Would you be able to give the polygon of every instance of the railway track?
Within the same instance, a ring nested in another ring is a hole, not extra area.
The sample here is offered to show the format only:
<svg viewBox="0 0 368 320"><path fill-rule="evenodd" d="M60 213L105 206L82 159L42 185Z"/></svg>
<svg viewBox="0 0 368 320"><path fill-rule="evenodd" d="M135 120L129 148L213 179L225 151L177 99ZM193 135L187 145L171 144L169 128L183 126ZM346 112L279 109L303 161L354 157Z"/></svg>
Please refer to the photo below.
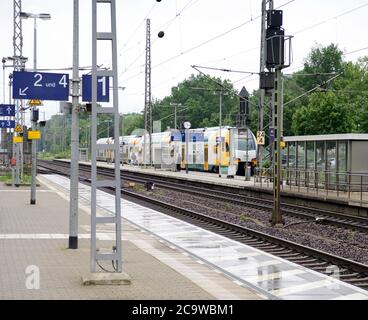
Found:
<svg viewBox="0 0 368 320"><path fill-rule="evenodd" d="M316 271L326 274L331 275L331 265L337 266L339 271L339 279L348 283L362 288L368 291L368 266L357 262L334 255L273 236L206 215L183 208L178 207L137 193L122 189L121 191L122 195L132 198L147 205L164 209L166 213L180 219L235 240L285 259ZM45 168L48 172L56 173L68 176L68 171L69 165L66 163L60 164L40 162L39 166ZM87 167L81 167L81 180L86 183L90 182L88 177L89 171ZM102 188L109 192L113 192L113 188ZM99 171L99 175L105 175L111 176L106 173Z"/></svg>
<svg viewBox="0 0 368 320"><path fill-rule="evenodd" d="M179 182L168 179L163 181L161 177L145 173L141 173L122 171L121 176L123 179L138 183L143 184L149 181L154 183L158 187L170 190L186 193L211 199L230 203L245 207L249 207L268 212L272 212L273 205L272 200L264 199L259 199L241 194L234 194L233 190L222 191L210 188L208 184L196 182L196 185ZM349 215L331 211L314 208L309 208L293 204L289 204L282 202L281 207L284 215L297 218L305 221L309 221L317 223L332 225L336 227L357 231L364 233L368 233L368 219L361 217ZM98 172L112 178L114 177L113 169L105 168L98 168ZM89 171L89 166L81 164L79 169ZM69 164L64 162L57 162L58 165L69 167Z"/></svg>

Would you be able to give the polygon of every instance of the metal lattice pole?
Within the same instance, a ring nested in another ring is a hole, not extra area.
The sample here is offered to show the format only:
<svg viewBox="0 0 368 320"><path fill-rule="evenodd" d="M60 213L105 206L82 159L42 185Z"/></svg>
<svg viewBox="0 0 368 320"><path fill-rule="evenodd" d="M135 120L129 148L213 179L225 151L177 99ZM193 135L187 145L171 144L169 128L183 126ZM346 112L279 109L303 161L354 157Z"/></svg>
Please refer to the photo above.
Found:
<svg viewBox="0 0 368 320"><path fill-rule="evenodd" d="M19 71L24 68L24 62L22 52L23 45L22 26L22 20L20 15L22 6L22 0L14 0L14 27L13 44L14 52L13 59L14 71ZM15 178L15 185L18 186L20 185L20 164L21 158L20 154L21 150L21 147L19 143L15 144L13 142L13 150L15 150L16 165ZM16 123L19 123L21 118L20 110L21 106L21 100L15 100L16 110ZM14 137L16 134L14 130L14 132Z"/></svg>
<svg viewBox="0 0 368 320"><path fill-rule="evenodd" d="M266 42L267 14L267 10L273 10L273 0L262 0L262 8L261 31L261 39L260 62L260 73L265 72L266 68ZM272 108L265 105L266 89L260 89L259 107L258 120L258 131L265 131L270 126L272 119ZM266 157L264 146L259 145L257 149L257 160L260 171L262 171L264 158ZM265 117L267 116L267 112L269 116L265 125Z"/></svg>
<svg viewBox="0 0 368 320"><path fill-rule="evenodd" d="M121 190L120 167L119 123L120 117L119 111L118 90L117 52L116 19L116 0L92 0L92 119L91 123L92 171L91 178L92 182L91 191L91 272L96 272L96 265L101 261L112 261L115 271L121 273L122 269L121 227ZM97 217L97 189L103 187L115 187L115 211L112 216L106 217ZM112 150L114 153L114 169L115 175L114 180L97 180L97 150ZM97 144L97 118L99 114L112 114L114 118L114 144ZM115 244L110 252L102 251L97 248L96 237L96 231L97 224L105 224L107 223L115 225ZM97 77L108 77L112 78L113 88L113 107L97 107ZM97 68L97 45L98 41L111 41L112 47L112 70L105 70ZM109 4L111 9L111 32L98 32L97 27L97 19L98 3Z"/></svg>
<svg viewBox="0 0 368 320"><path fill-rule="evenodd" d="M283 93L282 72L281 68L277 68L276 71L275 83L274 104L274 114L273 118L275 130L274 149L274 164L273 168L274 172L273 186L274 198L274 203L272 215L272 224L275 225L282 224L283 222L280 206L281 196L280 198L281 170L281 144L280 144L282 135L283 125Z"/></svg>
<svg viewBox="0 0 368 320"><path fill-rule="evenodd" d="M151 38L150 23L150 19L146 19L146 49L145 72L145 102L144 107L145 127L144 140L144 144L143 149L144 147L143 159L144 167L147 163L147 155L146 157L147 149L147 144L146 139L148 133L149 143L149 155L148 160L150 167L152 164L152 110L151 87Z"/></svg>

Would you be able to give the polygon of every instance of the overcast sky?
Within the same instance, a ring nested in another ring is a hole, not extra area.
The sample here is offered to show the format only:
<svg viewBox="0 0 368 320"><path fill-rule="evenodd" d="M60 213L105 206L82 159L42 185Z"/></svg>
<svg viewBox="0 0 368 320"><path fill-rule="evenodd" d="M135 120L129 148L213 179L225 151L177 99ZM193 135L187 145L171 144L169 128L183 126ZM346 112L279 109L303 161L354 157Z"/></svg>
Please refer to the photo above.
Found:
<svg viewBox="0 0 368 320"><path fill-rule="evenodd" d="M144 102L145 17L151 18L152 42L152 97L161 99L170 94L172 87L197 71L191 68L192 64L212 67L259 72L259 57L261 0L163 0L158 3L154 0L117 0L119 85L127 88L119 94L120 111L124 113L142 111ZM359 56L368 55L368 39L365 35L368 12L368 1L358 0L274 0L275 8L283 5L285 30L287 35L293 35L293 63L284 73L295 71L302 66L304 58L315 44L327 45L334 41L347 54L344 59L356 61ZM50 13L53 18L49 21L38 21L38 69L66 68L72 66L72 34L73 0L48 1L44 0L22 0L22 11L34 13ZM0 0L0 53L1 57L13 56L13 0ZM91 66L91 0L80 0L80 66ZM244 85L250 92L258 87L258 76L249 76L244 79L245 74L207 71L210 75L230 79L238 90ZM29 58L27 68L32 68L33 60L33 20L23 20L23 55ZM46 101L40 112L46 112L46 119L59 111L59 103ZM109 53L105 49L99 55L98 63L109 65ZM99 20L100 31L104 31L108 22L104 11ZM165 36L160 39L156 36L160 30L165 31ZM3 80L1 76L0 84L3 89ZM1 101L3 96L1 89Z"/></svg>

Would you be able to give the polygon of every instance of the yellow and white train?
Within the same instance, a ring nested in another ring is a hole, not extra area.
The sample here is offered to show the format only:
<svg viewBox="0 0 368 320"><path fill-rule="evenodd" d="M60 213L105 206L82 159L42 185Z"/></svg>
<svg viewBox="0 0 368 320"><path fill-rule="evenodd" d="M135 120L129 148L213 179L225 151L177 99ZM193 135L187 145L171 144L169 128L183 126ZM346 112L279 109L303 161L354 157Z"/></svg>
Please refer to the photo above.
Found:
<svg viewBox="0 0 368 320"><path fill-rule="evenodd" d="M223 126L220 133L219 127L192 129L188 130L188 165L189 169L205 171L218 172L220 166L222 172L228 170L228 172L235 170L238 175L244 175L246 165L250 166L253 173L256 163L256 154L257 148L256 139L253 133L248 129L241 129L227 126ZM152 134L152 163L155 167L171 169L185 169L186 165L186 153L185 132L171 130L164 132ZM148 134L145 136L132 135L120 137L119 141L120 147L120 158L122 162L134 165L149 165L150 161L149 150L150 146ZM97 154L97 160L111 162L114 160L114 155L112 150L99 150ZM113 138L105 138L97 140L97 143L108 144L113 142Z"/></svg>

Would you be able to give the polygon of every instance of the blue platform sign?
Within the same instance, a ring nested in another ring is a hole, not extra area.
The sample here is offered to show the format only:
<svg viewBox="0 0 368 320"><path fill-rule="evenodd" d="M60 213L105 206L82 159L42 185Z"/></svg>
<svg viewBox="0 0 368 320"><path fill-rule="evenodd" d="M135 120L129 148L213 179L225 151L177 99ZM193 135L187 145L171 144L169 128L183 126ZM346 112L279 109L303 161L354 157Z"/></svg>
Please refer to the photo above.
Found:
<svg viewBox="0 0 368 320"><path fill-rule="evenodd" d="M188 135L190 135L190 141L197 142L203 142L204 140L204 133L194 132L192 132Z"/></svg>
<svg viewBox="0 0 368 320"><path fill-rule="evenodd" d="M182 141L182 134L179 132L173 132L171 137L171 141Z"/></svg>
<svg viewBox="0 0 368 320"><path fill-rule="evenodd" d="M272 127L269 128L269 134L270 140L272 143L275 139L275 129Z"/></svg>
<svg viewBox="0 0 368 320"><path fill-rule="evenodd" d="M109 77L99 76L101 77L97 77L97 102L109 102ZM82 80L82 101L85 102L91 102L92 100L92 76L90 75L83 75Z"/></svg>
<svg viewBox="0 0 368 320"><path fill-rule="evenodd" d="M67 74L46 73L36 72L14 72L13 85L13 99L32 99L47 100L64 101L68 101L69 97L69 75Z"/></svg>
<svg viewBox="0 0 368 320"><path fill-rule="evenodd" d="M10 128L15 128L15 121L13 120L0 120L0 128L7 128L12 129Z"/></svg>
<svg viewBox="0 0 368 320"><path fill-rule="evenodd" d="M0 104L0 116L13 117L15 116L15 105L4 104Z"/></svg>

